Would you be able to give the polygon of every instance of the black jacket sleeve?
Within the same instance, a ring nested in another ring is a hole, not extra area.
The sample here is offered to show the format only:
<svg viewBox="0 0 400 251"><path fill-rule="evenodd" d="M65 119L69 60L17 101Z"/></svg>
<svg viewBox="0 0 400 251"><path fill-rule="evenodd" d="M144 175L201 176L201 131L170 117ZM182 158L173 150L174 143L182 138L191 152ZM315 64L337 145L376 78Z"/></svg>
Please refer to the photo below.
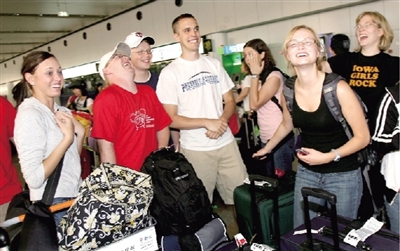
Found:
<svg viewBox="0 0 400 251"><path fill-rule="evenodd" d="M400 135L399 116L399 112L396 106L399 106L399 85L397 85L392 87L386 88L387 91L381 100L377 113L376 120L376 126L372 138L372 142L374 147L381 153L385 154L391 151L399 150L399 139Z"/></svg>

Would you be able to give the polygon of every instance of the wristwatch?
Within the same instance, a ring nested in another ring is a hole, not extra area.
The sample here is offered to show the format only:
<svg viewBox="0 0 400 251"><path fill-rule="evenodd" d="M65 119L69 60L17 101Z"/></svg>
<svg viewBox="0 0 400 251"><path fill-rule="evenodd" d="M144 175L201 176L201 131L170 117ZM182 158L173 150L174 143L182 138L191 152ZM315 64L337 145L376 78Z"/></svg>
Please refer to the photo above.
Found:
<svg viewBox="0 0 400 251"><path fill-rule="evenodd" d="M254 78L259 78L259 74L253 74L252 73L251 78L256 79Z"/></svg>
<svg viewBox="0 0 400 251"><path fill-rule="evenodd" d="M336 149L332 149L331 152L335 152L336 156L333 161L336 162L338 162L341 158L341 157L339 153Z"/></svg>

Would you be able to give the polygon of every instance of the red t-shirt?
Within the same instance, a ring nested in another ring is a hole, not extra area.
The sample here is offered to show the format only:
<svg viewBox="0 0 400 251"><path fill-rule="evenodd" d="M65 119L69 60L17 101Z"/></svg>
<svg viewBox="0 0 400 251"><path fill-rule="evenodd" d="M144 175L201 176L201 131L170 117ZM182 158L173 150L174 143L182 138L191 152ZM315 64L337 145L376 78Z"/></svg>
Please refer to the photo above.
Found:
<svg viewBox="0 0 400 251"><path fill-rule="evenodd" d="M150 153L158 148L157 132L168 126L171 122L170 118L159 101L153 89L149 86L141 85L137 86L138 92L134 94L114 84L105 89L96 97L93 108L93 126L91 134L92 137L106 140L113 143L116 157L117 164L131 168L140 171L143 164L144 160Z"/></svg>
<svg viewBox="0 0 400 251"><path fill-rule="evenodd" d="M12 162L12 156L10 143L9 138L13 137L14 124L14 120L16 116L16 111L9 101L4 98L0 96L0 160L0 204L6 203L10 201L14 195L22 191L21 185L19 181L18 175L15 167Z"/></svg>

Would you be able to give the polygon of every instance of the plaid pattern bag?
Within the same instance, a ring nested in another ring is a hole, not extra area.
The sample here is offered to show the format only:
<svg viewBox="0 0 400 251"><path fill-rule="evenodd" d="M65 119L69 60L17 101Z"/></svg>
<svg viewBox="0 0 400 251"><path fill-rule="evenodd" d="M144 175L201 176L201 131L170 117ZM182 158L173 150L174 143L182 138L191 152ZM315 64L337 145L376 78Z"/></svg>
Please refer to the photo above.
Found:
<svg viewBox="0 0 400 251"><path fill-rule="evenodd" d="M84 181L81 186L75 202L61 221L58 228L58 234L60 250L73 250L86 251L93 250L112 243L132 234L141 229L154 225L154 220L149 214L149 208L153 195L153 190L150 176L146 174L124 167L107 163L102 163L100 167L95 169Z"/></svg>

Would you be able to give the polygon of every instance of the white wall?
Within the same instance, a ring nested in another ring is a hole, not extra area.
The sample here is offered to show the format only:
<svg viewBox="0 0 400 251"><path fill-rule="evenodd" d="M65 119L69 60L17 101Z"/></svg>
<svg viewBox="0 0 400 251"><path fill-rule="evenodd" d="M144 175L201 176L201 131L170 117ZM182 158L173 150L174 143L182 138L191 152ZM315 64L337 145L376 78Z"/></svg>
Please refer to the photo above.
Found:
<svg viewBox="0 0 400 251"><path fill-rule="evenodd" d="M342 33L348 35L351 41L351 51L357 46L357 39L355 36L355 20L358 15L364 11L377 11L384 15L390 24L394 32L394 39L391 48L392 52L390 54L396 56L400 56L399 49L399 1L389 0L385 0L325 12L267 24L227 33L227 44L243 43L255 38L260 38L264 40L270 48L276 61L278 66L284 71L286 70L286 62L283 56L279 53L282 48L282 43L285 37L291 28L297 25L303 24L312 27L318 34L329 33ZM281 15L280 10L292 5L288 0L287 2L281 2L281 8L277 7L266 11L264 15ZM238 18L237 22L246 21L247 17L253 13L252 10L246 9ZM293 8L303 8L303 11L306 12L304 1L300 1L304 4L302 5L293 3ZM327 2L321 1L311 3L314 5L323 5Z"/></svg>
<svg viewBox="0 0 400 251"><path fill-rule="evenodd" d="M214 46L242 43L254 38L261 38L268 44L272 51L279 67L285 70L285 61L279 53L284 37L293 26L300 24L305 24L311 26L319 33L345 33L351 38L352 48L357 44L354 35L355 18L363 11L378 11L386 17L394 30L395 38L391 48L393 50L392 55L399 56L399 0L383 0L367 3L369 0L303 0L299 1L291 0L227 0L184 0L182 7L176 7L172 0L158 0L149 4L71 35L68 37L44 46L38 49L46 50L49 45L64 69L99 60L106 52L112 50L118 41L123 41L128 34L134 31L140 31L154 37L156 41L156 46L168 44L174 42L172 34L171 23L174 18L183 13L191 13L197 18L202 35L206 35L213 40ZM11 97L10 83L21 78L19 73L22 62L22 56L5 62L0 65L0 94ZM144 14L142 20L138 21L135 16L138 10ZM105 26L111 22L112 30L108 31ZM87 40L82 39L83 31L87 33ZM63 46L63 40L67 40L68 46ZM358 4L351 7L343 7L349 4ZM219 58L214 52L212 56ZM337 8L330 11L329 8ZM7 68L3 65L7 63Z"/></svg>

